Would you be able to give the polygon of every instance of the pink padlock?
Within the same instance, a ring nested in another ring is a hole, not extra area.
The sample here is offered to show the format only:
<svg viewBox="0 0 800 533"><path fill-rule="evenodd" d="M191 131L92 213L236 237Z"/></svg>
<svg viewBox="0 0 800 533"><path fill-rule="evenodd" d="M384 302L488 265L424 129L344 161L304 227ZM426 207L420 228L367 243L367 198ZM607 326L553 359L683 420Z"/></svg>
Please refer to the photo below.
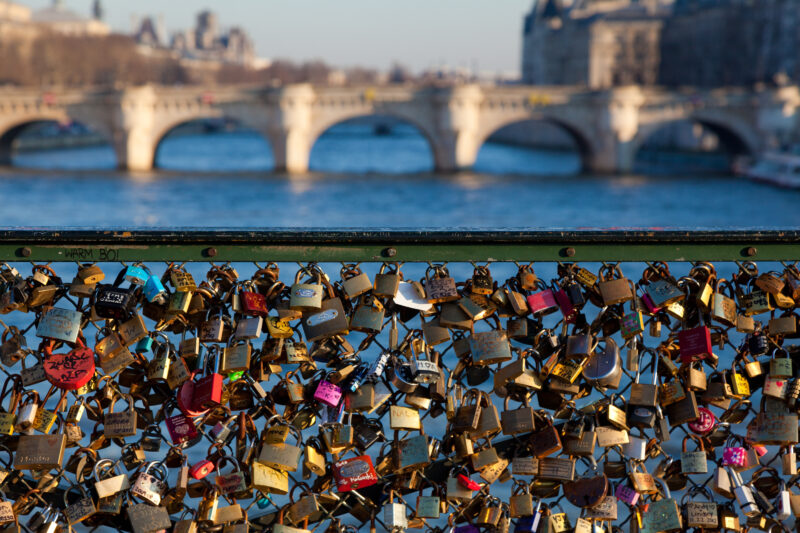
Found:
<svg viewBox="0 0 800 533"><path fill-rule="evenodd" d="M699 416L696 420L689 423L688 426L692 431L701 435L705 435L713 430L716 424L716 417L710 410L704 407L698 407Z"/></svg>
<svg viewBox="0 0 800 533"><path fill-rule="evenodd" d="M616 488L615 495L617 499L626 503L631 506L635 506L638 501L641 495L633 489L629 487L619 484Z"/></svg>
<svg viewBox="0 0 800 533"><path fill-rule="evenodd" d="M727 466L744 467L746 463L746 450L742 447L726 447L723 452L723 465Z"/></svg>
<svg viewBox="0 0 800 533"><path fill-rule="evenodd" d="M649 314L654 315L660 312L660 308L656 307L651 297L647 293L642 293L641 298L642 303L645 305Z"/></svg>
<svg viewBox="0 0 800 533"><path fill-rule="evenodd" d="M768 451L766 447L762 445L753 445L752 447L760 457L762 457L768 453Z"/></svg>
<svg viewBox="0 0 800 533"><path fill-rule="evenodd" d="M554 294L552 290L545 285L540 279L537 283L537 288L544 289L540 291L527 296L527 302L531 312L535 315L545 315L553 312L559 309L559 307Z"/></svg>
<svg viewBox="0 0 800 533"><path fill-rule="evenodd" d="M563 289L553 290L554 297L564 317L564 323L571 324L575 322L577 315L577 311L571 302L566 292Z"/></svg>
<svg viewBox="0 0 800 533"><path fill-rule="evenodd" d="M323 379L318 385L314 393L314 399L331 407L336 407L340 402L342 395L341 388Z"/></svg>

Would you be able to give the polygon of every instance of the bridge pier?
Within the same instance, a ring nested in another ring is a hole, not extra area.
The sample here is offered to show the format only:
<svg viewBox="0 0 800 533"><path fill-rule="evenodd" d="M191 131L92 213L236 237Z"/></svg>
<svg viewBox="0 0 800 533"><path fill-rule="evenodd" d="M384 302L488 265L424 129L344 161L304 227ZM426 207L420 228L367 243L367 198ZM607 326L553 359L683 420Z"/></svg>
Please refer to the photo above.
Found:
<svg viewBox="0 0 800 533"><path fill-rule="evenodd" d="M273 150L276 171L285 172L292 174L299 174L306 173L309 168L310 153L312 147L308 132L292 130L287 131L271 132L265 135L269 140Z"/></svg>
<svg viewBox="0 0 800 533"><path fill-rule="evenodd" d="M588 154L582 154L583 171L593 174L624 174L632 172L635 155L632 144L628 142L612 142L603 143L601 149Z"/></svg>
<svg viewBox="0 0 800 533"><path fill-rule="evenodd" d="M118 168L122 170L135 171L151 171L154 167L156 146L148 134L141 131L134 130L117 134L113 144L117 159Z"/></svg>

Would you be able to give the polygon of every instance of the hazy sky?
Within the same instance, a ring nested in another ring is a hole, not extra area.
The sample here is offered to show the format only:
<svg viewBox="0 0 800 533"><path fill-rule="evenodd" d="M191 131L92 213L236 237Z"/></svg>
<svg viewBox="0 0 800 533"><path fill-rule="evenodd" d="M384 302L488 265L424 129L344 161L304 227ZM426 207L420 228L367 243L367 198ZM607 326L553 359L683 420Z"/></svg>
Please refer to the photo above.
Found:
<svg viewBox="0 0 800 533"><path fill-rule="evenodd" d="M270 58L286 58L299 61L318 58L337 66L363 65L384 68L396 60L416 70L443 64L461 67L476 67L480 71L519 72L522 19L534 0L191 0L104 0L105 19L116 30L129 32L132 16L163 14L168 32L193 26L195 13L203 9L210 9L218 13L222 27L241 25L254 37L259 55ZM90 13L92 0L65 0L65 6L82 14ZM36 9L49 5L53 0L14 0Z"/></svg>

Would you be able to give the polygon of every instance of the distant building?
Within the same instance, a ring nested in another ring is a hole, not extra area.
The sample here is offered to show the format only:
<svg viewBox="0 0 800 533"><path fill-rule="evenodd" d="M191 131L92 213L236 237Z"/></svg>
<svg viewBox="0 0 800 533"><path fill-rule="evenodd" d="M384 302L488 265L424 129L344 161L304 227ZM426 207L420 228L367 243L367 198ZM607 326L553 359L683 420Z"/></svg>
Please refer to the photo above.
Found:
<svg viewBox="0 0 800 533"><path fill-rule="evenodd" d="M139 28L133 36L136 42L144 46L156 48L162 45L160 41L159 33L153 20L150 16L143 19L143 20Z"/></svg>
<svg viewBox="0 0 800 533"><path fill-rule="evenodd" d="M31 21L31 9L25 6L8 1L0 0L0 22L7 22L27 24Z"/></svg>
<svg viewBox="0 0 800 533"><path fill-rule="evenodd" d="M690 85L711 87L726 85L746 86L761 83L800 82L800 2L792 0L676 0L674 16L666 22L662 42L662 61L659 79L664 85Z"/></svg>
<svg viewBox="0 0 800 533"><path fill-rule="evenodd" d="M193 62L215 64L234 64L256 69L265 63L257 58L252 40L244 30L238 27L233 27L225 33L220 28L217 15L209 11L204 11L198 14L196 26L191 30L175 32L169 44L162 41L160 25L156 25L151 17L145 18L134 33L133 38L141 45L152 48L165 48L175 53L178 57Z"/></svg>
<svg viewBox="0 0 800 533"><path fill-rule="evenodd" d="M762 82L800 82L800 0L536 0L530 13L525 17L523 30L522 81L529 84L559 84L582 85L597 89L629 84L678 86L685 85L712 87L730 85L750 85Z"/></svg>
<svg viewBox="0 0 800 533"><path fill-rule="evenodd" d="M76 36L105 36L111 33L110 27L102 21L95 18L89 18L83 17L75 13L64 7L63 0L54 0L53 5L47 8L34 12L31 21L47 28L48 30L67 35Z"/></svg>
<svg viewBox="0 0 800 533"><path fill-rule="evenodd" d="M522 78L524 83L549 85L568 84L586 85L597 89L626 84L655 84L658 78L660 58L660 34L665 20L671 13L672 0L538 0L524 22Z"/></svg>

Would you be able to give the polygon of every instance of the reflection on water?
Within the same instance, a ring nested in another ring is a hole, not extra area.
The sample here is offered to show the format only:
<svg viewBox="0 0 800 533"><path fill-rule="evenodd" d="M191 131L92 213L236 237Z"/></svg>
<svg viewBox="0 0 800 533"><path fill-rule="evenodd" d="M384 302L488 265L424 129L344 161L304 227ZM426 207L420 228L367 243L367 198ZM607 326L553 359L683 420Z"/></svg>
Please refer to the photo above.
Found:
<svg viewBox="0 0 800 533"><path fill-rule="evenodd" d="M492 144L483 146L474 171L446 174L431 172L432 160L425 139L400 128L388 136L376 136L363 131L328 132L315 144L310 164L318 170L301 177L263 171L274 164L268 145L257 134L241 133L167 138L157 153L160 166L189 169L131 174L114 170L113 153L109 147L20 154L15 159L15 164L45 168L101 168L93 171L0 170L0 195L4 200L0 224L15 226L204 226L365 227L512 228L707 227L796 227L800 225L799 192L776 189L727 175L637 176L572 176L580 164L576 154L545 152ZM246 168L252 172L229 173L230 168Z"/></svg>

